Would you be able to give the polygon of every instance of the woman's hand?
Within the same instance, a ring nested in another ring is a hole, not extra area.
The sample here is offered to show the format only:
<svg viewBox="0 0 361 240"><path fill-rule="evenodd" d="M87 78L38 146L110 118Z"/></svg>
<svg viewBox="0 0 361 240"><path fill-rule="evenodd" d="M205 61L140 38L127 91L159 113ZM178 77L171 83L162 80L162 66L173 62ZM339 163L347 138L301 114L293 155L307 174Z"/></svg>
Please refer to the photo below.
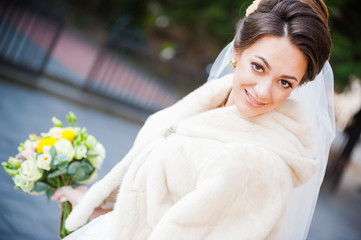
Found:
<svg viewBox="0 0 361 240"><path fill-rule="evenodd" d="M88 189L86 186L79 186L75 188L68 186L66 187L64 187L57 189L51 198L51 199L59 202L68 201L72 204L73 207L75 207L79 202Z"/></svg>
<svg viewBox="0 0 361 240"><path fill-rule="evenodd" d="M85 186L79 186L75 188L68 186L67 187L63 187L56 190L51 199L59 202L68 201L71 203L73 208L80 202L83 196L86 192L89 189ZM93 219L97 217L113 210L114 209L103 209L99 207L95 209L94 210L90 218L91 219Z"/></svg>

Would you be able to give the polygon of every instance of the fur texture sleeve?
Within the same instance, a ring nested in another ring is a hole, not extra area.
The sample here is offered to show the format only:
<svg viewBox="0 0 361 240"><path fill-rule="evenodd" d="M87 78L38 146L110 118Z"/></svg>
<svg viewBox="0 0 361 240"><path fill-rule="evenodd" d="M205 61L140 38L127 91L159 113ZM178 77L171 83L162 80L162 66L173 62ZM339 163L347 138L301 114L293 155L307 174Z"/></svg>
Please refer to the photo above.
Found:
<svg viewBox="0 0 361 240"><path fill-rule="evenodd" d="M230 145L217 154L203 170L195 190L184 197L168 210L150 236L149 240L163 240L173 239L177 240L208 239L265 239L271 234L281 217L292 188L292 178L289 168L278 156L266 150L236 145Z"/></svg>
<svg viewBox="0 0 361 240"><path fill-rule="evenodd" d="M111 194L118 189L127 170L129 164L134 156L138 150L133 147L120 163L114 166L111 171L100 180L93 184L91 188L85 194L80 202L73 210L67 219L65 225L68 230L72 231L86 224L94 210L96 208L102 205Z"/></svg>

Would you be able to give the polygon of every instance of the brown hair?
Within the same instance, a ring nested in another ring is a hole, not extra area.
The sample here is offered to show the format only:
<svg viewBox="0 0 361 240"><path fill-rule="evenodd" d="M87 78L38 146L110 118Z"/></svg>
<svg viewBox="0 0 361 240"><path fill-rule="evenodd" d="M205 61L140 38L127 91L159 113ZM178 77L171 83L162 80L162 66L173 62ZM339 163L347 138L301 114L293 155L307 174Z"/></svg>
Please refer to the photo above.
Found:
<svg viewBox="0 0 361 240"><path fill-rule="evenodd" d="M262 37L266 36L287 37L304 55L308 62L306 71L301 81L301 84L313 80L320 71L329 57L332 43L328 25L328 12L326 7L322 0L262 0L256 11L239 22L235 37L234 46L235 50L240 52L249 47Z"/></svg>
<svg viewBox="0 0 361 240"><path fill-rule="evenodd" d="M317 13L319 17L323 20L323 21L328 27L329 17L329 13L326 5L323 0L298 0L310 6L313 10L313 11Z"/></svg>

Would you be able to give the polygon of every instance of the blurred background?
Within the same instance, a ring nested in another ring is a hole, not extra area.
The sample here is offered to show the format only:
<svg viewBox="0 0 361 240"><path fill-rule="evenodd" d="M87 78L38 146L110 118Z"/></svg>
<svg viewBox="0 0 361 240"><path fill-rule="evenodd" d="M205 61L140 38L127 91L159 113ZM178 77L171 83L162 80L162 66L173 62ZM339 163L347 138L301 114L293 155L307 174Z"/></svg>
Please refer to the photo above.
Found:
<svg viewBox="0 0 361 240"><path fill-rule="evenodd" d="M99 175L102 176L124 156L132 144L137 132L148 115L173 103L206 81L213 62L220 51L233 38L235 25L252 1L218 0L211 1L197 0L187 1L165 0L154 1L140 0L0 0L0 160L5 161L16 154L17 146L31 134L46 131L51 125L51 116L64 117L71 110L77 114L80 124L86 126L107 148L107 159ZM357 0L327 0L331 17L330 23L333 41L333 47L330 62L335 76L335 105L337 136L332 146L325 179L316 208L308 239L361 239L361 148L360 143L361 121L361 3ZM31 196L13 188L12 178L0 169L0 239L57 239L60 210L56 202L47 203L45 196Z"/></svg>

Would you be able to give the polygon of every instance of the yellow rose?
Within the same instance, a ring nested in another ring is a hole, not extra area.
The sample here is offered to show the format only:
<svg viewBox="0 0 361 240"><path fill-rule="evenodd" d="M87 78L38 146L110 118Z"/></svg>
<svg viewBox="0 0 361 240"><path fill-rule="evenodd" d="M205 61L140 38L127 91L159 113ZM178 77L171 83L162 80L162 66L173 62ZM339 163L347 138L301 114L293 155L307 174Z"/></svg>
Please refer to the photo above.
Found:
<svg viewBox="0 0 361 240"><path fill-rule="evenodd" d="M73 142L74 138L74 129L70 128L68 128L63 131L62 132L61 137L66 139L71 142Z"/></svg>
<svg viewBox="0 0 361 240"><path fill-rule="evenodd" d="M36 149L37 152L41 152L42 154L43 150L43 146L53 146L58 140L57 138L49 137L47 138L45 138L40 141Z"/></svg>

